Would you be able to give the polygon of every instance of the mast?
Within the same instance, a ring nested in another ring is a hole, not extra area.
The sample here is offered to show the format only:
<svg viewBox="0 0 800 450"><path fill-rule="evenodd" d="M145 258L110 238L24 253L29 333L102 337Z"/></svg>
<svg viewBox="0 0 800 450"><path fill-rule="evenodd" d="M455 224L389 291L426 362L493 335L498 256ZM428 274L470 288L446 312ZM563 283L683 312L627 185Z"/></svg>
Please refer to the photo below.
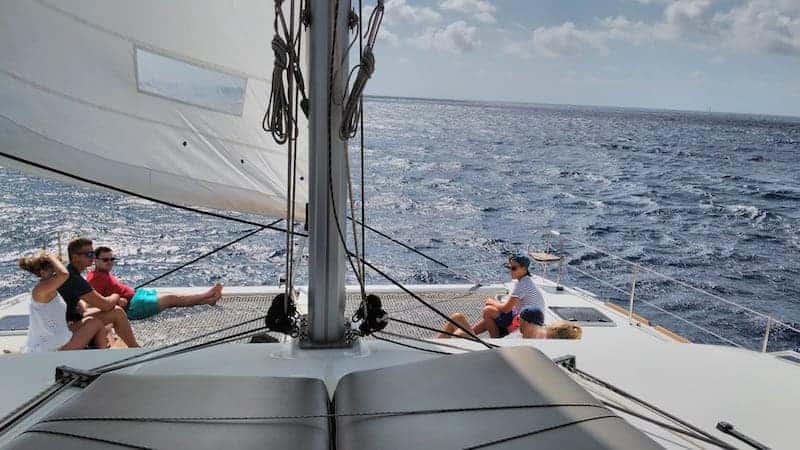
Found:
<svg viewBox="0 0 800 450"><path fill-rule="evenodd" d="M309 95L310 99L309 132L309 207L308 215L309 231L309 334L313 345L334 345L343 340L345 332L345 254L339 233L346 234L345 214L346 194L344 152L347 142L340 139L339 132L342 116L342 107L330 99L342 99L345 91L345 78L349 72L347 56L343 54L349 39L347 24L350 0L310 0L311 19L309 51L310 55ZM332 69L331 67L331 48L335 45ZM331 69L336 75L330 88ZM338 15L338 26L334 27L334 13ZM335 27L336 37L332 39ZM337 3L339 11L334 11Z"/></svg>

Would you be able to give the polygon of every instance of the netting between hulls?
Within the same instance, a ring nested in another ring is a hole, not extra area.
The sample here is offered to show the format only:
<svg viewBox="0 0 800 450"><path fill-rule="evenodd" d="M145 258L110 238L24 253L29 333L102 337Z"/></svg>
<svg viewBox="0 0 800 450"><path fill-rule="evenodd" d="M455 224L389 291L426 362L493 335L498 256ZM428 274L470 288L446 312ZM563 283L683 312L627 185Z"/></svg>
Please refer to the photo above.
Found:
<svg viewBox="0 0 800 450"><path fill-rule="evenodd" d="M265 315L274 295L243 295L223 297L215 306L202 305L189 308L169 309L151 318L132 322L136 338L142 346L153 347L170 344L220 328ZM400 293L380 293L384 308L392 317L438 329L445 323L438 315L406 294ZM464 313L472 323L480 319L485 293L445 292L423 292L417 294L448 315L458 312ZM433 338L435 333L415 327L391 321L385 330L396 333L419 338ZM362 302L358 292L347 294L345 317L350 318ZM254 328L254 323L229 330L215 337L231 335ZM275 334L276 338L282 339L282 335Z"/></svg>

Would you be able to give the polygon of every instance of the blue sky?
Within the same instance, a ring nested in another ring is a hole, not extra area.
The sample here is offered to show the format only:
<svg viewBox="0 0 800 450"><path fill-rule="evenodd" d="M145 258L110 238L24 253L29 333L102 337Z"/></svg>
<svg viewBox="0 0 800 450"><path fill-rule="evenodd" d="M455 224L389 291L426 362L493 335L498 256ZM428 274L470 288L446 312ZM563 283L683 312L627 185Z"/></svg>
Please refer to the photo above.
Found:
<svg viewBox="0 0 800 450"><path fill-rule="evenodd" d="M376 73L369 84L367 94L444 98L619 106L773 114L800 116L800 0L386 0L386 14L376 49Z"/></svg>

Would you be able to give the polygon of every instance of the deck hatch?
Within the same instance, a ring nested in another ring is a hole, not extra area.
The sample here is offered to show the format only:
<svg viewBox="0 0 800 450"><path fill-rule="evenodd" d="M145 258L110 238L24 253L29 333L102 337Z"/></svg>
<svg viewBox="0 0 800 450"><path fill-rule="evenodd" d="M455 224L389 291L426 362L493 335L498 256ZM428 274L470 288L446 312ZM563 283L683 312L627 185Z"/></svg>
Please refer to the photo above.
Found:
<svg viewBox="0 0 800 450"><path fill-rule="evenodd" d="M29 315L8 315L0 318L0 332L19 331L27 330L29 326Z"/></svg>
<svg viewBox="0 0 800 450"><path fill-rule="evenodd" d="M575 322L582 326L615 326L614 322L607 316L598 310L592 307L561 307L553 306L548 308L555 313L561 319L571 322Z"/></svg>

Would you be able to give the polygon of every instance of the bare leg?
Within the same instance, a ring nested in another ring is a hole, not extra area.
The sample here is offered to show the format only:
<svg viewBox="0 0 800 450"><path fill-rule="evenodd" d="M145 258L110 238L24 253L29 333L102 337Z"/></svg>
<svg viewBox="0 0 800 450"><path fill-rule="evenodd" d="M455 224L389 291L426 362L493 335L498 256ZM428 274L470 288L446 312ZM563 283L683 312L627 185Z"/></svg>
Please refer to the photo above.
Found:
<svg viewBox="0 0 800 450"><path fill-rule="evenodd" d="M453 337L447 333L463 335L467 336L463 332L450 322L449 321L444 324L442 329L445 333L440 333L436 338L448 338ZM464 314L460 313L456 313L450 316L451 319L465 329L471 329L471 325L469 323L467 318Z"/></svg>
<svg viewBox="0 0 800 450"><path fill-rule="evenodd" d="M495 320L500 314L500 311L496 308L492 306L485 306L483 309L483 320L476 324L475 330L476 334L479 333L478 328L478 324L486 328L484 329L489 332L491 338L496 338L500 337L500 332ZM483 328L479 331L482 332Z"/></svg>
<svg viewBox="0 0 800 450"><path fill-rule="evenodd" d="M91 316L83 318L80 322L73 323L70 328L73 333L72 338L63 346L59 349L60 351L75 350L82 350L100 333L106 332L103 322L99 319Z"/></svg>
<svg viewBox="0 0 800 450"><path fill-rule="evenodd" d="M126 311L117 305L113 310L93 314L88 317L95 317L101 320L105 324L112 324L116 333L128 347L134 348L139 346L136 340L130 323L127 317Z"/></svg>
<svg viewBox="0 0 800 450"><path fill-rule="evenodd" d="M222 297L222 285L216 284L215 286L200 294L187 295L167 294L160 295L158 298L158 303L159 311L175 307L189 307L202 304L208 304L213 305Z"/></svg>
<svg viewBox="0 0 800 450"><path fill-rule="evenodd" d="M111 347L111 341L112 325L106 324L104 330L102 330L96 334L92 342L93 347L97 349L106 349Z"/></svg>

